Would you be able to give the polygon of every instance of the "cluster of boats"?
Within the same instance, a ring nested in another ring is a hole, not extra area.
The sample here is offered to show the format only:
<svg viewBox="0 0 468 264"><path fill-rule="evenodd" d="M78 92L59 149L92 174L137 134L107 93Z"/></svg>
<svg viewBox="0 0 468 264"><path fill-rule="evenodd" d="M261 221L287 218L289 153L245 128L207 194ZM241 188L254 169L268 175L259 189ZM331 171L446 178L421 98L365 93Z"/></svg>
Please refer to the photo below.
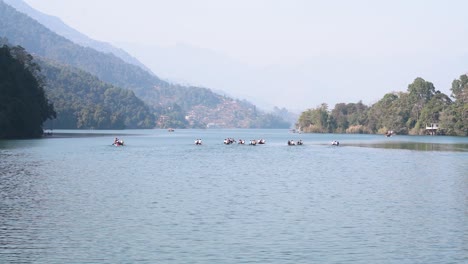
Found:
<svg viewBox="0 0 468 264"><path fill-rule="evenodd" d="M243 145L247 142L245 140L241 139L240 138L237 142L234 138L228 138L224 139L224 145L228 145L236 143ZM261 139L257 140L253 139L255 140L250 140L248 145L252 145L254 146L258 144L262 145L266 143L265 139ZM288 140L287 145L290 146L302 145L304 144L302 140L298 140L296 143L294 140ZM111 145L118 146L124 146L124 141L120 139L116 138L115 137L114 143ZM194 143L196 144L194 145L202 145L202 142L203 143L201 139L196 139ZM335 140L331 142L331 145L335 146L339 146L340 142Z"/></svg>
<svg viewBox="0 0 468 264"><path fill-rule="evenodd" d="M247 142L246 141L242 139L240 139L237 141L233 138L228 138L224 140L224 144L228 145L236 143L243 145ZM249 141L249 145L265 144L266 143L265 139L261 139L257 140L254 139Z"/></svg>
<svg viewBox="0 0 468 264"><path fill-rule="evenodd" d="M237 141L233 138L226 138L223 143L226 145L229 145L237 143L241 145L247 144L246 143L246 141L242 139L237 140ZM264 139L257 139L259 140L254 139L252 140L250 140L248 145L252 145L254 146L258 144L260 145L265 144L266 144L266 140ZM287 145L292 146L299 145L303 145L303 142L304 141L300 140L296 142L293 140L288 140ZM195 141L195 145L202 145L202 140L200 139L196 139Z"/></svg>

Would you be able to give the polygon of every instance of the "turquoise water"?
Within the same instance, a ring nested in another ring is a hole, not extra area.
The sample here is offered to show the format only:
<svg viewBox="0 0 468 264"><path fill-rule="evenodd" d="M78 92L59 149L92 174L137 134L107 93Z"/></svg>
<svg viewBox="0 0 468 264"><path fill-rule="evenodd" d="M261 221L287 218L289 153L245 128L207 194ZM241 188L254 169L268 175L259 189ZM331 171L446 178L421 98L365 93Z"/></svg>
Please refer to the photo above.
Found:
<svg viewBox="0 0 468 264"><path fill-rule="evenodd" d="M0 141L0 263L468 263L468 139L453 137L423 137L397 136L389 138L371 135L292 134L285 130L177 130L172 133L162 130L128 131L56 131L54 136L38 140ZM224 145L223 140L228 137L248 140L265 138L266 145ZM116 136L125 140L126 147L110 146ZM305 141L303 146L286 146L288 139ZM332 140L340 140L339 148L329 145ZM193 143L198 137L204 144L196 147Z"/></svg>

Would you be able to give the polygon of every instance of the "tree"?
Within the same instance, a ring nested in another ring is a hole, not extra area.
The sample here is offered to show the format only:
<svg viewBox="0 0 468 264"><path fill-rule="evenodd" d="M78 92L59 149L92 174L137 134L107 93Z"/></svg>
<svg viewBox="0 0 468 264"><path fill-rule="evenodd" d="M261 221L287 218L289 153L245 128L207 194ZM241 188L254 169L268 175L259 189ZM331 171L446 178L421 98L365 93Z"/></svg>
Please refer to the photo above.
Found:
<svg viewBox="0 0 468 264"><path fill-rule="evenodd" d="M297 126L304 132L319 133L324 133L331 132L331 125L328 110L328 105L324 103L314 109L310 109L302 113L299 118Z"/></svg>
<svg viewBox="0 0 468 264"><path fill-rule="evenodd" d="M40 137L43 132L42 126L45 120L56 117L53 105L47 100L43 86L43 81L39 78L40 74L40 69L38 65L34 63L32 56L21 47L10 47L3 45L0 49L0 138L29 138Z"/></svg>
<svg viewBox="0 0 468 264"><path fill-rule="evenodd" d="M451 96L457 100L461 100L463 104L464 103L468 103L468 76L466 75L461 75L459 79L453 81L452 84L451 90L452 92Z"/></svg>
<svg viewBox="0 0 468 264"><path fill-rule="evenodd" d="M424 106L421 112L421 115L418 121L418 122L422 124L426 124L439 123L440 121L440 113L441 113L451 105L452 103L451 99L446 95L440 92L437 92Z"/></svg>
<svg viewBox="0 0 468 264"><path fill-rule="evenodd" d="M398 106L400 95L396 93L388 93L380 100L371 107L368 114L369 123L369 127L372 131L377 132L384 133L389 130L398 131L398 133L402 133L400 131L404 124L402 116L399 115L399 111Z"/></svg>
<svg viewBox="0 0 468 264"><path fill-rule="evenodd" d="M369 108L361 102L355 103L351 103L347 104L343 103L336 104L334 109L332 110L328 121L333 132L342 133L367 133L371 132L367 128L367 114Z"/></svg>
<svg viewBox="0 0 468 264"><path fill-rule="evenodd" d="M456 100L451 105L442 112L440 117L441 121L441 125L445 130L446 134L453 135L468 136L468 75L461 75L459 79L457 79L452 82L451 95Z"/></svg>
<svg viewBox="0 0 468 264"><path fill-rule="evenodd" d="M413 106L410 112L409 122L408 125L415 130L413 133L417 133L420 127L421 123L418 122L420 115L424 105L433 97L435 93L435 89L434 85L430 82L425 81L423 78L418 77L414 80L412 84L408 85L409 99L410 104Z"/></svg>

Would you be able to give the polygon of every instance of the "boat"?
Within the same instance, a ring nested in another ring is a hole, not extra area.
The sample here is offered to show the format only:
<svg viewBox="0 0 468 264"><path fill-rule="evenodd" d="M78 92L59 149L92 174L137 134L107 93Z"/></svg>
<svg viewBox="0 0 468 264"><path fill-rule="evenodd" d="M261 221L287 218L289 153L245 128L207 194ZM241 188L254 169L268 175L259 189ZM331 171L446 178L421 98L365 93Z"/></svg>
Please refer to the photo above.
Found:
<svg viewBox="0 0 468 264"><path fill-rule="evenodd" d="M120 140L117 138L115 138L114 143L111 145L118 146L124 146L124 141L120 139Z"/></svg>

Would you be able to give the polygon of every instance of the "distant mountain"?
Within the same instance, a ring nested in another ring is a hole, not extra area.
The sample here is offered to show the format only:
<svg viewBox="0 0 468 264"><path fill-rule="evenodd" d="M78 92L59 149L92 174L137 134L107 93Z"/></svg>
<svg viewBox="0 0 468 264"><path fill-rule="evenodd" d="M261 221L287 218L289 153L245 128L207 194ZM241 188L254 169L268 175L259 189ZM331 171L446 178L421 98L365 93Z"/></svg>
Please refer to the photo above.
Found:
<svg viewBox="0 0 468 264"><path fill-rule="evenodd" d="M158 78L143 70L137 66L129 64L114 55L99 52L94 49L81 46L53 32L52 31L28 16L1 2L0 3L0 35L5 37L14 45L21 45L30 52L56 61L76 67L94 74L102 80L124 88L141 90L162 83Z"/></svg>
<svg viewBox="0 0 468 264"><path fill-rule="evenodd" d="M251 104L246 104L236 100L213 93L210 89L177 85L166 82L137 66L126 63L121 59L111 54L105 54L96 50L78 45L63 37L56 34L35 20L0 1L0 36L6 37L14 45L20 45L24 47L30 52L59 63L69 65L90 73L94 75L103 81L113 85L134 91L137 96L154 108L158 120L157 124L161 127L173 126L182 127L202 127L209 123L217 123L224 127L288 127L288 124L274 116L268 115L260 111L250 111L249 108L256 108ZM206 119L207 112L212 112L213 119ZM246 114L232 115L231 113L240 111ZM204 111L197 111L204 108Z"/></svg>
<svg viewBox="0 0 468 264"><path fill-rule="evenodd" d="M6 3L13 7L20 12L23 13L36 20L40 23L54 32L76 43L85 47L89 47L104 53L110 53L120 58L126 62L140 67L150 72L152 71L145 66L145 65L122 49L115 47L108 43L94 40L67 25L59 18L45 14L34 9L22 0L2 0Z"/></svg>

